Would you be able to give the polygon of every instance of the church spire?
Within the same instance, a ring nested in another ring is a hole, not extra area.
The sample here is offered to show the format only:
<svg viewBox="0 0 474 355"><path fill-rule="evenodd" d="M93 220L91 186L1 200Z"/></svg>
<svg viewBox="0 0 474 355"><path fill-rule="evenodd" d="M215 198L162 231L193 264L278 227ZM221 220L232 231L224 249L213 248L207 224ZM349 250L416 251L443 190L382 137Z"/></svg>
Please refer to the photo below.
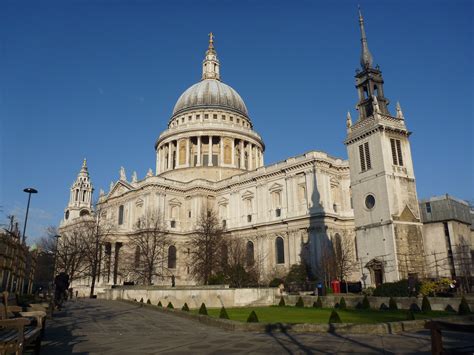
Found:
<svg viewBox="0 0 474 355"><path fill-rule="evenodd" d="M202 80L209 79L213 79L220 80L220 64L214 46L214 35L211 31L209 34L209 44L203 64L202 71Z"/></svg>
<svg viewBox="0 0 474 355"><path fill-rule="evenodd" d="M363 69L371 68L372 67L373 59L368 47L368 44L364 26L364 21L361 10L359 5L358 9L359 11L359 23L361 34L361 54L360 63Z"/></svg>

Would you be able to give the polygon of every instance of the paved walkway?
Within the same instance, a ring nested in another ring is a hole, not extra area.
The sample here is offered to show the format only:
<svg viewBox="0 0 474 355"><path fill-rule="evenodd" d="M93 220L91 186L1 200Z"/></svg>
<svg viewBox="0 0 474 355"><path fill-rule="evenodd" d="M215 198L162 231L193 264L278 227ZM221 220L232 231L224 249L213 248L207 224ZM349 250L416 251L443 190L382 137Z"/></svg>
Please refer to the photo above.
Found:
<svg viewBox="0 0 474 355"><path fill-rule="evenodd" d="M337 353L384 354L405 353L430 354L430 338L426 331L396 335L354 335L273 333L269 334L261 334L244 332L226 331L182 318L145 309L134 305L113 301L81 299L77 301L68 302L64 310L55 314L54 319L49 321L41 354L249 354L330 354ZM458 346L470 338L450 334L445 338L447 345Z"/></svg>

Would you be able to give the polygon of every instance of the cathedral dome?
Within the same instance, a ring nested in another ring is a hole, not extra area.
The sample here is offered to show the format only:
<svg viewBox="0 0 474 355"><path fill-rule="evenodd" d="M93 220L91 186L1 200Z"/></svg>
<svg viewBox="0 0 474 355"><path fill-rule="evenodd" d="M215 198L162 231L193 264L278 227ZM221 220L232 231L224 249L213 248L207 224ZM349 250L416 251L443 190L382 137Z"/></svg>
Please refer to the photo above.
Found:
<svg viewBox="0 0 474 355"><path fill-rule="evenodd" d="M189 110L203 108L219 108L234 111L248 117L248 112L245 103L241 97L233 88L219 80L213 79L205 79L189 87L178 99L173 111L173 116Z"/></svg>

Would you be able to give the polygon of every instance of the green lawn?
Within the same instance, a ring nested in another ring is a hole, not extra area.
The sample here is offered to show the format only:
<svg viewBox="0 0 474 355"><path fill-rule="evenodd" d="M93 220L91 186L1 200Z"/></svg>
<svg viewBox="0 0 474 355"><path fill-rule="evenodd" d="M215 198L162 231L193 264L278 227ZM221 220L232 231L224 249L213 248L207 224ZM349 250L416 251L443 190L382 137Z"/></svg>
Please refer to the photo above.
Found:
<svg viewBox="0 0 474 355"><path fill-rule="evenodd" d="M260 322L265 323L327 323L332 310L327 308L323 309L314 308L310 307L300 308L288 306L284 307L270 306L272 307L256 307L232 308L226 309L230 319L245 322L251 311L255 311ZM387 311L346 309L337 311L343 323L376 323L407 320L407 311ZM415 319L420 319L452 315L452 313L441 311L432 311L428 313L419 313L415 314ZM219 317L220 309L210 308L207 313L213 317ZM198 313L198 310L192 310L191 313Z"/></svg>

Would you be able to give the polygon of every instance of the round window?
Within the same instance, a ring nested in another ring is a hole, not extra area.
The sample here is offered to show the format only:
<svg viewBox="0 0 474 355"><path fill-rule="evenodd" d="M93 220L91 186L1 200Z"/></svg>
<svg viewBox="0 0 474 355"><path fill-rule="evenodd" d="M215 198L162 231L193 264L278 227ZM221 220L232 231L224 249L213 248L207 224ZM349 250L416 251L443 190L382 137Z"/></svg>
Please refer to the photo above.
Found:
<svg viewBox="0 0 474 355"><path fill-rule="evenodd" d="M369 194L370 195L367 195L365 200L365 204L368 209L373 209L375 205L375 197L373 195Z"/></svg>

